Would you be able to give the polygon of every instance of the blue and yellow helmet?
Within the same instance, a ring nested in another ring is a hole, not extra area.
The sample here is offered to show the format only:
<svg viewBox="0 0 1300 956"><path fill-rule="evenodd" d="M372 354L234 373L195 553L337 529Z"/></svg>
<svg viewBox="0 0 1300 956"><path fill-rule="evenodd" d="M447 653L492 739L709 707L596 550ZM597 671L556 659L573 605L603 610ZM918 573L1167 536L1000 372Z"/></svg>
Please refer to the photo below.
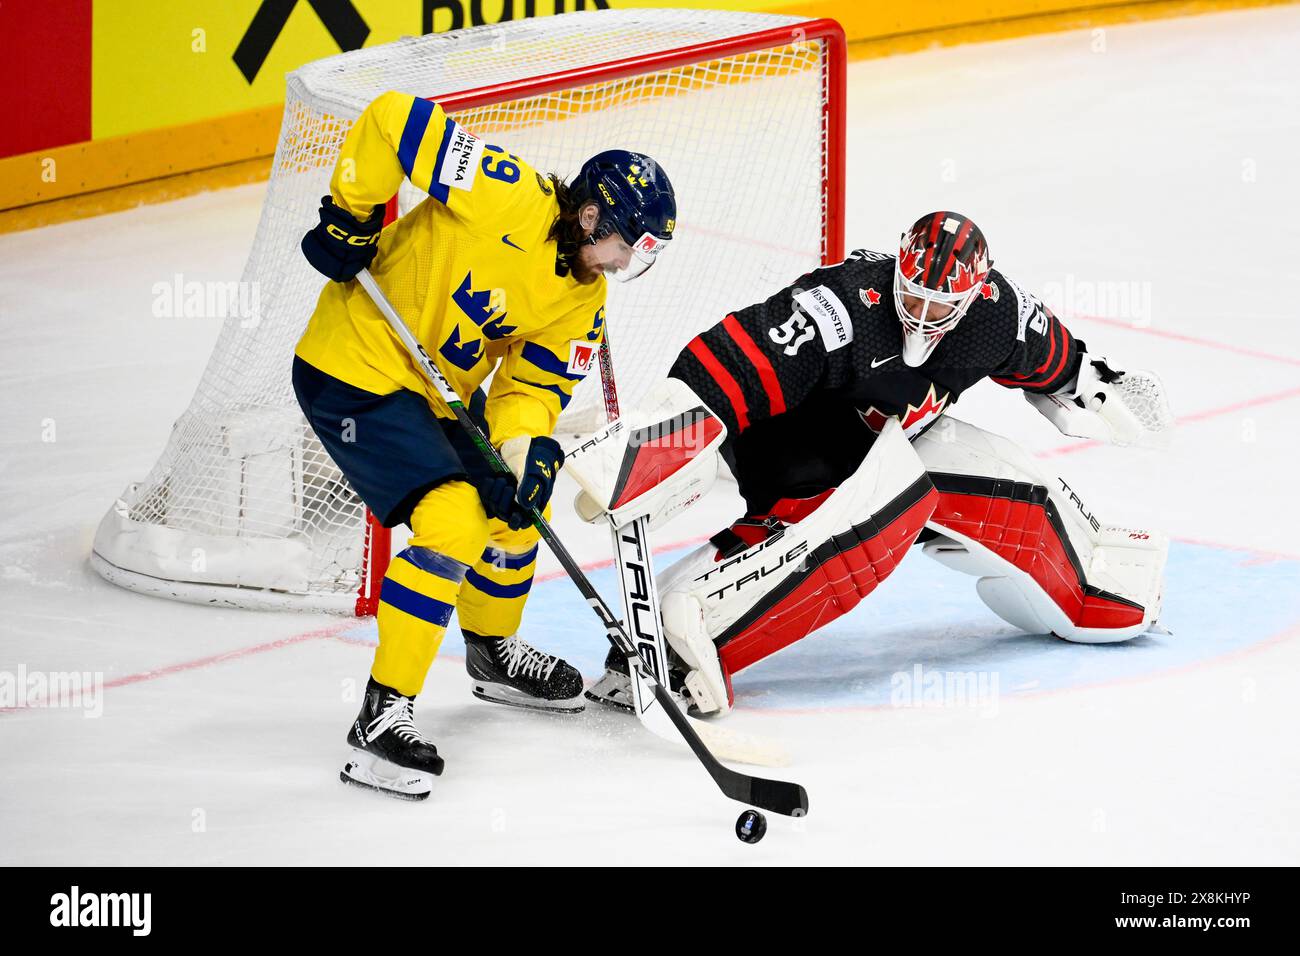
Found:
<svg viewBox="0 0 1300 956"><path fill-rule="evenodd" d="M673 187L663 168L651 158L640 153L616 149L599 153L586 161L570 185L571 192L579 205L594 201L600 209L600 218L588 241L594 243L616 232L633 250L633 259L625 278L632 278L648 270L673 234L676 224L676 205Z"/></svg>

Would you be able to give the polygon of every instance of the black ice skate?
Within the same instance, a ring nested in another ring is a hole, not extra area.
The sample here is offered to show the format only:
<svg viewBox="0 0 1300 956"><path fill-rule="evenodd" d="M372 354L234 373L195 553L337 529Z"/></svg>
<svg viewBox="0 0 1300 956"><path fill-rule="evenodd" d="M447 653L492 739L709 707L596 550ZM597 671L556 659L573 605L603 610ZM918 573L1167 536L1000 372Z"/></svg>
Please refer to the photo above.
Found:
<svg viewBox="0 0 1300 956"><path fill-rule="evenodd" d="M347 735L347 741L354 749L354 753L340 773L343 782L382 792L402 799L421 800L427 798L432 788L432 777L442 774L444 762L438 755L436 747L419 733L412 720L414 698L405 696L371 678L368 682L362 708Z"/></svg>
<svg viewBox="0 0 1300 956"><path fill-rule="evenodd" d="M621 652L611 646L605 661L605 673L585 693L585 698L611 708L630 713L634 712L634 699L626 660ZM675 696L690 698L684 688L684 674L675 667L670 667L670 689ZM675 659L670 649L670 660Z"/></svg>
<svg viewBox="0 0 1300 956"><path fill-rule="evenodd" d="M483 700L534 709L570 713L581 712L585 706L582 700L583 679L579 671L560 658L544 654L514 635L507 637L483 636L465 630L466 668L473 681L473 694Z"/></svg>

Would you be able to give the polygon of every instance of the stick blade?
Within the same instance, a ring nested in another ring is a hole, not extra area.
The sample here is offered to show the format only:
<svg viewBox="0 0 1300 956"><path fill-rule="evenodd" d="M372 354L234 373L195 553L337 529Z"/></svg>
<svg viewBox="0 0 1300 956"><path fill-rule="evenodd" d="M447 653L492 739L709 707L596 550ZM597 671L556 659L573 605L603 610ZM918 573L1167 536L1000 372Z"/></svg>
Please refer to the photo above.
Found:
<svg viewBox="0 0 1300 956"><path fill-rule="evenodd" d="M803 787L797 783L751 776L732 769L722 764L708 749L685 714L680 710L665 687L648 679L646 691L653 694L658 708L649 708L647 714L655 710L667 717L703 764L722 792L731 799L773 812L789 816L805 816L808 811L808 796ZM634 668L634 673L640 673L640 668Z"/></svg>
<svg viewBox="0 0 1300 956"><path fill-rule="evenodd" d="M728 797L764 810L788 816L798 817L807 816L809 805L807 792L799 783L749 776L732 772L732 776L720 783L724 792Z"/></svg>

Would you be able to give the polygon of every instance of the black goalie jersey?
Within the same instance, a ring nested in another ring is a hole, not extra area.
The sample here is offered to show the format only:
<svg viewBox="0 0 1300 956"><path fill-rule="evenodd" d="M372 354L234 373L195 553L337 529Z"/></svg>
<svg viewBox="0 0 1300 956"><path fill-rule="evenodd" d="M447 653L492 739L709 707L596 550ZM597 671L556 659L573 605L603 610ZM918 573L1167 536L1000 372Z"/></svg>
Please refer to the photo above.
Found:
<svg viewBox="0 0 1300 956"><path fill-rule="evenodd" d="M1042 303L999 272L991 269L979 297L923 364L915 369L902 364L903 332L893 300L895 257L858 249L842 263L817 269L767 300L736 312L692 340L676 359L669 374L687 383L726 423L730 432L724 451L753 513L765 510L779 497L807 497L839 482L855 469L888 416L899 419L909 439L917 436L954 404L962 392L988 376L1002 386L1053 393L1075 377L1084 347Z"/></svg>

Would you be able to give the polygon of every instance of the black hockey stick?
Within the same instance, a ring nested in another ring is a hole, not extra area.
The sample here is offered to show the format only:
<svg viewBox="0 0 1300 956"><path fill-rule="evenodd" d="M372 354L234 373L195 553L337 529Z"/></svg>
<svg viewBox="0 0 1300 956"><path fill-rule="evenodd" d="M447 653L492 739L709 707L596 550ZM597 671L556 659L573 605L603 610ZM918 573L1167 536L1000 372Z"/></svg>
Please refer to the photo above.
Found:
<svg viewBox="0 0 1300 956"><path fill-rule="evenodd" d="M566 572L604 624L607 637L627 662L631 677L653 691L654 698L724 794L732 799L773 812L793 816L807 815L808 797L803 787L797 783L750 776L726 767L709 751L672 698L670 693L645 667L626 631L539 511L535 508L530 510L533 523ZM487 459L494 470L502 474L511 474L508 466L469 414L464 404L393 307L368 270L362 269L357 278L419 368Z"/></svg>

